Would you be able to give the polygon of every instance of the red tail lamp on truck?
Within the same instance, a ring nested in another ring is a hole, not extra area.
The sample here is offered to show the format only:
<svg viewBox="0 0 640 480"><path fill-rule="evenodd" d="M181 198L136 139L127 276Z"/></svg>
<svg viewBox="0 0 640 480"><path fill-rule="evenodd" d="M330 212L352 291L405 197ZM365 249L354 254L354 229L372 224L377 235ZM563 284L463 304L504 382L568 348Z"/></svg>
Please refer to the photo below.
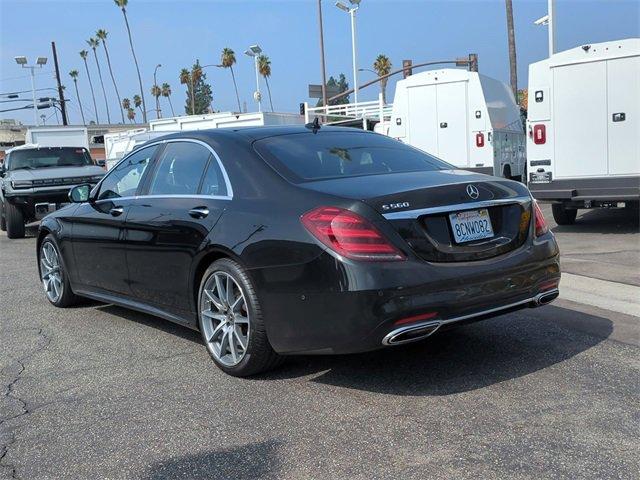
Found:
<svg viewBox="0 0 640 480"><path fill-rule="evenodd" d="M546 142L546 129L545 125L541 124L539 125L535 125L533 129L533 140L535 144L545 144Z"/></svg>

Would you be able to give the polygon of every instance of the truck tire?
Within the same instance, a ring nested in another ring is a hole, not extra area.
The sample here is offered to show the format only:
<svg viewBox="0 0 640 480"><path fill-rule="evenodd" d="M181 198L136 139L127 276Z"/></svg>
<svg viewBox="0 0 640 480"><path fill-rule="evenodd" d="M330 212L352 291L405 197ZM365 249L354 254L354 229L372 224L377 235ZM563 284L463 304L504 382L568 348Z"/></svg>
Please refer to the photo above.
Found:
<svg viewBox="0 0 640 480"><path fill-rule="evenodd" d="M510 165L505 165L503 171L503 177L507 179L512 179L511 173L511 169Z"/></svg>
<svg viewBox="0 0 640 480"><path fill-rule="evenodd" d="M552 211L553 217L555 221L558 225L570 225L574 224L577 214L577 209L570 209L566 208L563 204L555 203L552 206Z"/></svg>
<svg viewBox="0 0 640 480"><path fill-rule="evenodd" d="M7 237L11 239L23 238L25 235L25 226L23 214L21 210L9 202L5 202L5 207L4 205L6 227Z"/></svg>
<svg viewBox="0 0 640 480"><path fill-rule="evenodd" d="M6 223L4 205L4 201L1 205L0 203L0 231L6 231Z"/></svg>

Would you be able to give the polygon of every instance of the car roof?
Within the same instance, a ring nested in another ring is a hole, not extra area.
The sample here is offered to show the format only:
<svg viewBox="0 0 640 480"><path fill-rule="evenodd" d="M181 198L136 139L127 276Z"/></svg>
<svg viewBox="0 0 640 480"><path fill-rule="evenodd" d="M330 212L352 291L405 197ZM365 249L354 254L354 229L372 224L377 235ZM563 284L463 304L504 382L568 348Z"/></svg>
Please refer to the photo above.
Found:
<svg viewBox="0 0 640 480"><path fill-rule="evenodd" d="M216 140L226 138L241 138L251 142L269 137L294 134L300 134L311 133L312 129L302 125L280 125L276 126L263 126L208 129L185 131L172 133L162 137L154 139L154 141L183 138L191 138L203 140ZM355 133L366 134L371 134L373 133L350 127L321 126L316 133L329 132Z"/></svg>

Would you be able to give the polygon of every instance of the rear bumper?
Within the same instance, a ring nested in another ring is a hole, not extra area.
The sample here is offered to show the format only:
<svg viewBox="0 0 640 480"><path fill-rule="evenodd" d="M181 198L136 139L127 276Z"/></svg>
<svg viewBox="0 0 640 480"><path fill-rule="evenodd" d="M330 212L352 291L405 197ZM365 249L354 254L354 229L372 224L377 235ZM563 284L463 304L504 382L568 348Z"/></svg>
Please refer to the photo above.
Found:
<svg viewBox="0 0 640 480"><path fill-rule="evenodd" d="M383 347L388 341L389 334L401 327L419 325L414 323L396 325L399 320L436 312L426 323L437 322L437 327L441 329L502 314L516 309L537 306L536 298L541 292L554 290L561 275L557 246L551 234L547 234L535 243L494 259L452 264L436 264L419 261L392 262L366 265L343 262L326 253L309 264L251 271L259 294L269 339L274 349L282 354L303 353L333 354L361 352Z"/></svg>
<svg viewBox="0 0 640 480"><path fill-rule="evenodd" d="M640 199L640 176L629 176L625 177L610 177L554 180L549 183L530 183L529 187L533 197L540 200L571 201L599 200L614 201L636 200Z"/></svg>

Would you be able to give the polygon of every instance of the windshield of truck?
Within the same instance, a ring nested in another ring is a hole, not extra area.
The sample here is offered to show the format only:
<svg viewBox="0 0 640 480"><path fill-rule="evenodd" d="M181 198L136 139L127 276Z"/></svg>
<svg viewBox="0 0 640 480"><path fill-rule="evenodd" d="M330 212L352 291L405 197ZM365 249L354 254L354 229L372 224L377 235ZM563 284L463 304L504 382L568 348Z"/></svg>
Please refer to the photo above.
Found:
<svg viewBox="0 0 640 480"><path fill-rule="evenodd" d="M69 147L52 147L48 148L44 148L17 150L10 153L7 162L7 170L32 169L36 169L52 167L85 166L94 165L89 153L85 148Z"/></svg>

